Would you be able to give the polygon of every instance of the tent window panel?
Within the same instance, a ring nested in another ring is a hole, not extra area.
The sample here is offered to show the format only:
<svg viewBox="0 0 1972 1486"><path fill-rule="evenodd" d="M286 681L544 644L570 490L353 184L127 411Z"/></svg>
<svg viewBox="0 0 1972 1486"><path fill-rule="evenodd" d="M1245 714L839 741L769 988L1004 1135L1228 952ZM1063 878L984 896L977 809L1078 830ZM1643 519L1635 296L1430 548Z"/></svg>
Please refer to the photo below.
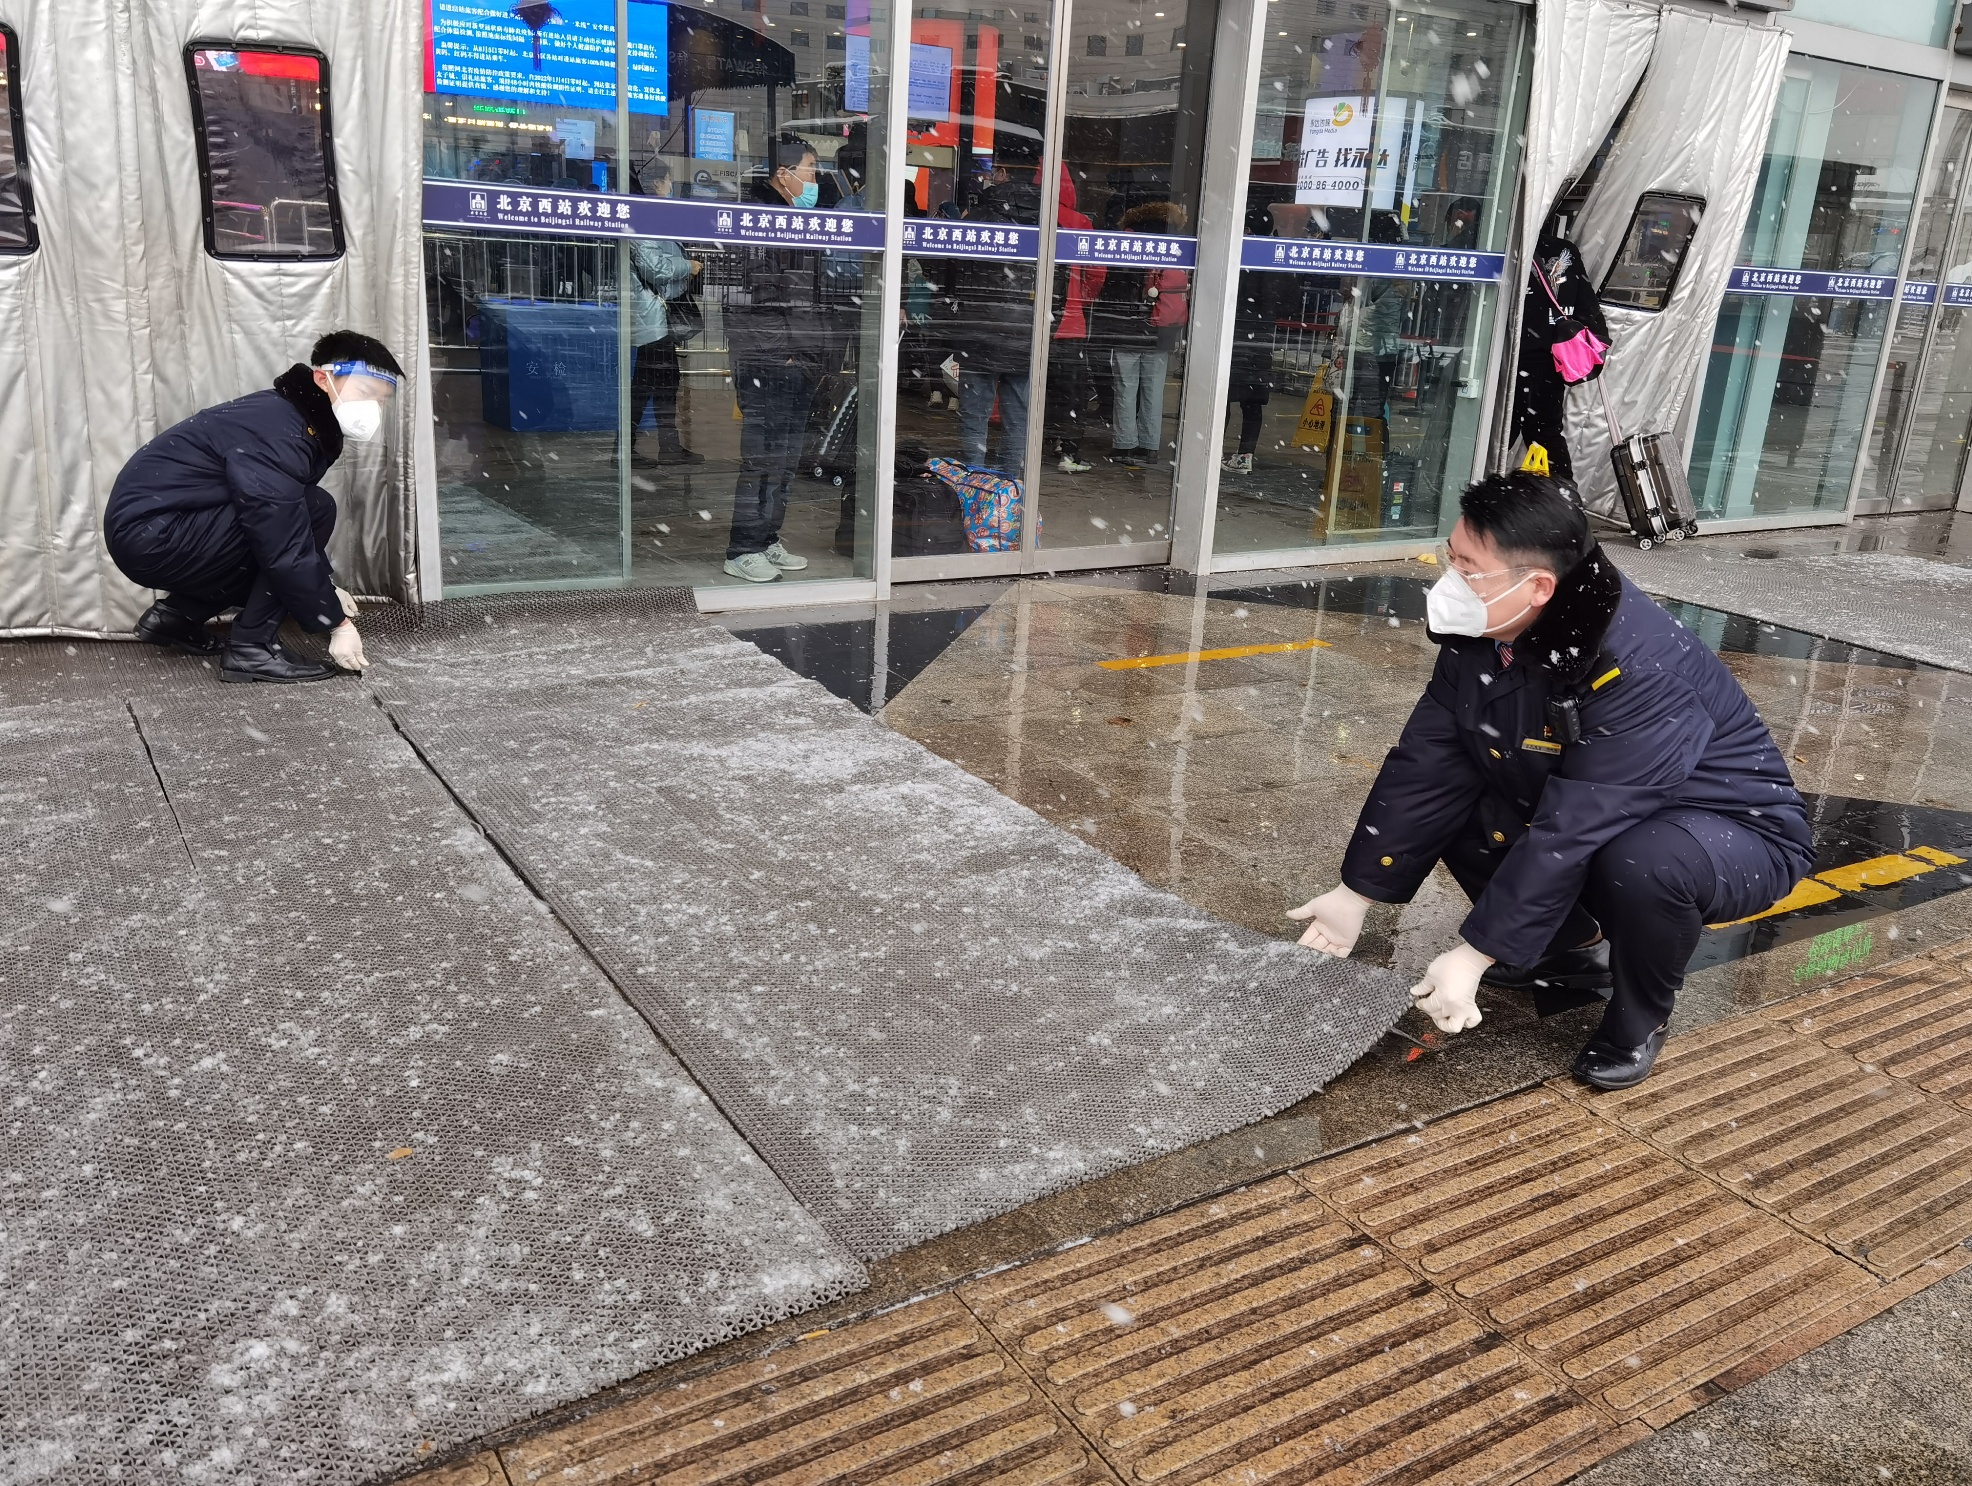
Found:
<svg viewBox="0 0 1972 1486"><path fill-rule="evenodd" d="M194 43L186 51L201 172L206 251L220 259L296 261L338 258L345 248L332 159L327 59L305 48L273 47L238 49L219 43Z"/></svg>
<svg viewBox="0 0 1972 1486"><path fill-rule="evenodd" d="M19 48L16 34L9 28L0 25L0 254L21 255L32 253L38 245L26 164L24 122L19 83Z"/></svg>
<svg viewBox="0 0 1972 1486"><path fill-rule="evenodd" d="M1706 204L1701 198L1654 192L1642 194L1600 291L1601 303L1654 313L1668 306Z"/></svg>

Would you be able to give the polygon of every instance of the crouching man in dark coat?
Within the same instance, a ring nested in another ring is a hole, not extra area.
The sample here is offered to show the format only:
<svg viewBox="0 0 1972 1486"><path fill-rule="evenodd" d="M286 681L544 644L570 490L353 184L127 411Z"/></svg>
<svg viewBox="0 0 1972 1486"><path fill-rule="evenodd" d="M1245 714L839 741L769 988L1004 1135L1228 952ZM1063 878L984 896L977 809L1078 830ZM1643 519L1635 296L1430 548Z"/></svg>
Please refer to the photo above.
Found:
<svg viewBox="0 0 1972 1486"><path fill-rule="evenodd" d="M384 410L403 372L380 341L343 330L318 340L308 364L291 367L268 389L204 410L159 434L129 459L114 485L104 518L104 541L119 569L136 584L164 592L135 625L138 639L199 655L222 651L221 678L229 682L300 682L329 678L334 668L288 654L275 638L284 617L292 616L305 631L328 634L334 664L352 672L366 667L351 597L335 584L326 548L337 517L333 499L318 483L349 441L367 441L380 436ZM212 635L207 622L233 605L240 608L224 646Z"/></svg>
<svg viewBox="0 0 1972 1486"><path fill-rule="evenodd" d="M1406 903L1440 860L1473 902L1458 944L1432 962L1412 994L1441 1030L1456 1032L1478 1024L1478 985L1531 990L1543 1014L1609 996L1600 1028L1575 1059L1574 1075L1601 1088L1631 1087L1649 1074L1703 925L1755 915L1785 896L1812 865L1806 813L1778 747L1739 684L1711 651L1622 575L1596 545L1570 489L1549 479L1515 473L1468 488L1428 603L1430 634L1442 647L1430 682L1373 786L1344 859L1342 885L1291 914L1311 924L1301 943L1340 956L1352 951L1369 901Z"/></svg>

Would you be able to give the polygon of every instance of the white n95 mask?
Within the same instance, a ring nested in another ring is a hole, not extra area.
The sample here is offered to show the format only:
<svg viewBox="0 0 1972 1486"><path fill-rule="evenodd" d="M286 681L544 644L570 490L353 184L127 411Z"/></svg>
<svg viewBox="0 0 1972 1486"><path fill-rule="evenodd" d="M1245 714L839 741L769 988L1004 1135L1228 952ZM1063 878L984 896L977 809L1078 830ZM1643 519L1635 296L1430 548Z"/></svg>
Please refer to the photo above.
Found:
<svg viewBox="0 0 1972 1486"><path fill-rule="evenodd" d="M1443 634L1483 637L1488 624L1488 606L1473 589L1460 571L1449 566L1426 593L1427 622L1432 631Z"/></svg>
<svg viewBox="0 0 1972 1486"><path fill-rule="evenodd" d="M334 413L341 430L348 439L358 442L370 442L378 436L382 428L382 404L372 401L337 401L334 406Z"/></svg>
<svg viewBox="0 0 1972 1486"><path fill-rule="evenodd" d="M1441 634L1483 637L1489 629L1488 601L1480 597L1472 588L1465 575L1457 569L1447 566L1442 576L1426 593L1427 619L1431 630ZM1503 597L1521 586L1535 575L1526 573L1498 596ZM1500 627L1513 623L1529 606L1524 607Z"/></svg>

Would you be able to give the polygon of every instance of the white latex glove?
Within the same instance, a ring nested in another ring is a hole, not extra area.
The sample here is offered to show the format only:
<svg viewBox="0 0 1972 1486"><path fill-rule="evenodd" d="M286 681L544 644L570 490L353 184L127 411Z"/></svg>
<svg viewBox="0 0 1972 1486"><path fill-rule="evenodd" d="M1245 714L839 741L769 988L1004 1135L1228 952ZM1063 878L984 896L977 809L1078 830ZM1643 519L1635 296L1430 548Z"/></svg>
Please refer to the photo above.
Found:
<svg viewBox="0 0 1972 1486"><path fill-rule="evenodd" d="M331 632L329 640L330 659L341 669L359 672L367 668L368 664L358 632L353 623L346 619Z"/></svg>
<svg viewBox="0 0 1972 1486"><path fill-rule="evenodd" d="M1358 939L1370 901L1342 884L1328 892L1311 900L1300 908L1288 910L1287 917L1297 921L1312 921L1298 943L1324 954L1345 958L1351 953Z"/></svg>
<svg viewBox="0 0 1972 1486"><path fill-rule="evenodd" d="M340 603L342 612L347 619L353 619L359 616L359 610L354 596L348 591L338 586L334 586L334 590Z"/></svg>
<svg viewBox="0 0 1972 1486"><path fill-rule="evenodd" d="M1476 994L1481 976L1494 962L1491 958L1463 942L1430 962L1420 982L1410 988L1415 1004L1426 1013L1440 1030L1447 1033L1455 1033L1478 1026L1483 1018L1476 1004Z"/></svg>

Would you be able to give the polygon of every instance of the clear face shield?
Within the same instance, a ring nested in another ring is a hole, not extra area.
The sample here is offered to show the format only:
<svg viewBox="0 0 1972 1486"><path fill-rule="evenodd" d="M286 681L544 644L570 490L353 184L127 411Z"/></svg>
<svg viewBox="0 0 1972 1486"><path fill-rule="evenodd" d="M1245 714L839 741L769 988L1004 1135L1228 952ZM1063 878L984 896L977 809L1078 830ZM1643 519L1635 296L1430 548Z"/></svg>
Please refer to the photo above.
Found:
<svg viewBox="0 0 1972 1486"><path fill-rule="evenodd" d="M383 423L383 406L398 390L398 377L360 361L339 361L317 368L329 378L329 391L338 423L346 437L357 442L369 442L379 436Z"/></svg>

